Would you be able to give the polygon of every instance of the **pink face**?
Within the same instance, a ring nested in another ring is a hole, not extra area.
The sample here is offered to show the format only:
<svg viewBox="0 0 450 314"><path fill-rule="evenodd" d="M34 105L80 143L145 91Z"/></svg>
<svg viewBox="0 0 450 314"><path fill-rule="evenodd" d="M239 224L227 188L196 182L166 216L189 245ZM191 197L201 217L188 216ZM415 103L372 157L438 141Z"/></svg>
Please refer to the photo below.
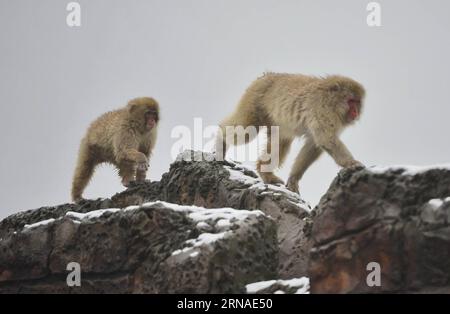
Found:
<svg viewBox="0 0 450 314"><path fill-rule="evenodd" d="M147 128L149 129L153 129L156 125L158 118L156 113L152 112L148 112L145 114L146 124Z"/></svg>
<svg viewBox="0 0 450 314"><path fill-rule="evenodd" d="M359 117L361 105L361 101L359 99L353 98L349 98L347 101L348 107L347 120L350 122L355 120Z"/></svg>

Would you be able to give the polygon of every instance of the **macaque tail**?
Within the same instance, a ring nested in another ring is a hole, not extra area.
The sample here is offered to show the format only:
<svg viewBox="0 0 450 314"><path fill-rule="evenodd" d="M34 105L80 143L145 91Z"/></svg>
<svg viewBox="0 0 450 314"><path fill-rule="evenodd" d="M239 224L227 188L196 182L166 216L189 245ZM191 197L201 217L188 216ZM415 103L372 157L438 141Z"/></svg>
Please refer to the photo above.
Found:
<svg viewBox="0 0 450 314"><path fill-rule="evenodd" d="M82 194L84 190L89 182L92 176L94 169L95 165L93 161L90 156L89 149L84 139L81 144L76 167L73 179L72 186L72 199L74 202L78 201L82 199Z"/></svg>

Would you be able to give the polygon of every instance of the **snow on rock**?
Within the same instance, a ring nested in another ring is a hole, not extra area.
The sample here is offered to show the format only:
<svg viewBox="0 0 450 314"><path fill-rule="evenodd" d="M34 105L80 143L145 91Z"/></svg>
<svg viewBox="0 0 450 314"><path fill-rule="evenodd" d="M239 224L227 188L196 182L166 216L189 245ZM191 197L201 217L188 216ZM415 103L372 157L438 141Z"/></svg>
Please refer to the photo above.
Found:
<svg viewBox="0 0 450 314"><path fill-rule="evenodd" d="M204 227L219 224L218 227L230 226L230 222L239 220L242 221L251 216L265 215L261 210L238 210L231 208L207 208L191 205L181 205L160 201L156 201L142 204L143 209L159 205L172 209L170 210L185 212L189 215L187 216L198 223L197 227L201 228Z"/></svg>
<svg viewBox="0 0 450 314"><path fill-rule="evenodd" d="M197 251L192 253L189 255L191 258L194 258L198 256L199 254L199 252Z"/></svg>
<svg viewBox="0 0 450 314"><path fill-rule="evenodd" d="M99 217L106 213L112 213L122 210L118 208L112 208L110 209L103 209L91 211L86 213L82 213L70 211L66 212L65 216L71 219L73 219L74 223L78 224L82 222L84 220L88 220ZM62 219L64 217L61 217L56 219L52 218L36 222L37 223L29 224L25 224L22 230L26 230L35 228L40 226L44 226L53 223L58 220ZM139 208L138 205L137 208Z"/></svg>
<svg viewBox="0 0 450 314"><path fill-rule="evenodd" d="M450 170L450 164L436 164L438 165L421 166L405 165L383 166L372 166L367 168L367 170L371 171L372 173L381 174L390 171L402 172L403 175L414 175L422 173L427 171L434 170Z"/></svg>
<svg viewBox="0 0 450 314"><path fill-rule="evenodd" d="M207 223L203 221L201 221L197 223L196 228L200 230L204 230L207 231L211 230L212 226Z"/></svg>
<svg viewBox="0 0 450 314"><path fill-rule="evenodd" d="M30 229L35 228L41 226L47 225L54 222L55 220L54 218L50 218L50 219L43 220L32 224L25 224L24 229Z"/></svg>
<svg viewBox="0 0 450 314"><path fill-rule="evenodd" d="M248 189L251 190L253 189L262 191L260 195L276 195L280 196L284 195L290 197L288 199L291 203L309 211L311 210L311 206L303 200L301 198L299 194L288 190L285 186L269 184L265 184L260 178L255 178L244 173L250 169L235 165L232 167L228 166L224 166L225 170L226 168L230 174L229 179L240 182L246 185L249 185Z"/></svg>
<svg viewBox="0 0 450 314"><path fill-rule="evenodd" d="M434 208L436 209L443 205L444 203L449 202L450 202L450 197L445 197L447 198L439 199L437 198L429 200L428 203L430 205Z"/></svg>
<svg viewBox="0 0 450 314"><path fill-rule="evenodd" d="M126 211L130 211L135 210L140 208L140 206L136 205L132 205L127 207L123 210Z"/></svg>
<svg viewBox="0 0 450 314"><path fill-rule="evenodd" d="M67 217L76 219L77 220L88 220L99 217L106 213L114 213L119 211L122 209L116 208L112 208L108 209L104 209L96 210L85 213L81 213L77 212L69 211L66 214Z"/></svg>
<svg viewBox="0 0 450 314"><path fill-rule="evenodd" d="M244 174L243 172L230 167L231 166L225 166L224 168L228 170L230 174L229 179L240 182L247 185L252 185L257 184L261 182L262 181L258 179Z"/></svg>
<svg viewBox="0 0 450 314"><path fill-rule="evenodd" d="M246 285L246 289L247 293L257 293L257 292L268 288L277 283L277 280L268 280L270 281L265 281L257 282Z"/></svg>
<svg viewBox="0 0 450 314"><path fill-rule="evenodd" d="M309 278L305 277L295 278L288 280L273 280L257 282L246 285L246 292L249 294L256 294L269 293L282 294L287 293L294 294L309 294L310 285Z"/></svg>
<svg viewBox="0 0 450 314"><path fill-rule="evenodd" d="M191 257L196 257L199 253L197 252L192 252L197 248L202 248L207 247L217 241L232 235L232 230L234 225L241 223L251 217L266 216L261 211L257 210L252 211L246 210L237 210L230 208L220 208L208 209L196 206L181 205L169 203L161 201L156 201L142 204L142 208L148 208L156 206L161 206L178 212L182 212L186 213L188 217L196 223L195 227L202 233L196 238L185 241L183 248L173 251L171 255L178 255L184 253Z"/></svg>
<svg viewBox="0 0 450 314"><path fill-rule="evenodd" d="M262 280L276 276L279 256L276 222L258 210L251 211L227 208L207 209L196 206L186 206L157 201L122 209L114 208L90 210L84 213L74 211L77 207L67 206L69 210L59 212L48 210L46 220L29 222L25 229L16 222L19 233L10 229L0 235L0 292L41 292L66 293L71 291L64 281L54 283L53 276L66 274L67 261L76 261L82 263L85 276L90 283L76 289L81 293L243 293L247 282Z"/></svg>

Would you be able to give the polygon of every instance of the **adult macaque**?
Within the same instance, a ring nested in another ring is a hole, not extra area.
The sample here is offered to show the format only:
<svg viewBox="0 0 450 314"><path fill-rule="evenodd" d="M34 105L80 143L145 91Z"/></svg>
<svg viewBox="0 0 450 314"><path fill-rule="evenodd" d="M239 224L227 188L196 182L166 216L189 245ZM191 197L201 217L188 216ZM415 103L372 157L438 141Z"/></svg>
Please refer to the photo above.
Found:
<svg viewBox="0 0 450 314"><path fill-rule="evenodd" d="M297 157L291 171L286 185L291 191L298 192L298 183L307 169L319 156L323 150L330 154L339 166L344 167L363 166L360 162L354 159L352 155L339 138L341 131L359 118L365 94L363 86L350 78L335 75L322 78L297 74L287 74L267 73L252 83L242 97L234 113L224 120L221 124L221 131L217 139L216 152L219 157L223 157L232 141L240 138L234 134L227 134L227 126L256 126L258 131L262 127L279 126L279 145L276 152L270 150L272 137L268 136L268 148L265 152L271 155L278 152L279 162L278 167L282 164L295 137L304 136L305 143ZM284 182L271 171L261 171L261 166L270 163L260 157L257 163L257 170L264 182L275 184ZM249 136L234 145L239 145L251 141L255 136Z"/></svg>

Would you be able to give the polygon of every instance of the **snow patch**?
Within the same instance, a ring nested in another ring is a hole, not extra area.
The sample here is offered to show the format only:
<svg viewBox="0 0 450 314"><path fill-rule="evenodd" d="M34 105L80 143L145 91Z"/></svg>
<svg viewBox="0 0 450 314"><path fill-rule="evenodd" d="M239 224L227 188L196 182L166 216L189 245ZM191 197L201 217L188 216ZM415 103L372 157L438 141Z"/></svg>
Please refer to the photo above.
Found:
<svg viewBox="0 0 450 314"><path fill-rule="evenodd" d="M207 223L203 221L201 221L197 223L196 228L200 230L209 229L212 227Z"/></svg>
<svg viewBox="0 0 450 314"><path fill-rule="evenodd" d="M190 246L188 246L182 249L179 249L172 252L171 256L178 255L183 253L187 253L194 250L196 248L208 246L217 241L218 240L222 239L226 236L228 232L223 232L221 233L214 234L210 233L203 233L199 235L196 239L192 239L185 241L185 243ZM199 252L195 251L189 254L190 257L194 257L199 254L197 253Z"/></svg>
<svg viewBox="0 0 450 314"><path fill-rule="evenodd" d="M215 242L220 239L223 239L227 233L228 232L222 232L217 234L209 233L203 233L199 235L196 239L191 239L186 241L186 243L191 244L193 248L194 247L199 247L211 244Z"/></svg>
<svg viewBox="0 0 450 314"><path fill-rule="evenodd" d="M127 207L123 210L126 211L131 211L136 210L142 207L139 206L137 205L132 205Z"/></svg>
<svg viewBox="0 0 450 314"><path fill-rule="evenodd" d="M429 200L428 203L430 205L435 209L436 209L444 204L444 203L449 202L450 202L450 197L445 197L447 198L440 199L438 198Z"/></svg>
<svg viewBox="0 0 450 314"><path fill-rule="evenodd" d="M101 216L106 213L112 213L120 211L122 209L116 208L111 208L109 209L104 209L96 210L85 213L81 213L77 212L69 211L66 214L67 217L72 218L79 220L87 220L100 217Z"/></svg>
<svg viewBox="0 0 450 314"><path fill-rule="evenodd" d="M171 210L185 212L190 219L196 222L196 228L201 231L203 231L197 238L188 240L184 242L184 248L173 251L171 256L185 253L190 253L189 256L194 257L193 253L196 257L196 251L191 253L190 252L199 247L208 247L217 241L225 238L231 234L230 229L232 225L244 220L251 216L265 215L259 210L238 210L230 208L217 208L207 209L195 206L184 206L160 201L144 203L142 207L150 208L155 205L160 204ZM214 231L221 231L217 233L205 232L215 229Z"/></svg>
<svg viewBox="0 0 450 314"><path fill-rule="evenodd" d="M228 166L224 166L229 172L230 174L229 179L243 183L247 185L253 185L259 183L261 183L261 180L249 176L238 170L236 170Z"/></svg>
<svg viewBox="0 0 450 314"><path fill-rule="evenodd" d="M41 226L47 225L55 221L55 219L53 218L49 218L51 219L44 220L31 224L26 224L24 225L24 229L30 229L35 228Z"/></svg>
<svg viewBox="0 0 450 314"><path fill-rule="evenodd" d="M194 258L199 255L199 252L197 251L194 252L189 255L189 256L193 258Z"/></svg>
<svg viewBox="0 0 450 314"><path fill-rule="evenodd" d="M255 216L264 215L263 211L257 210L250 211L248 210L238 210L230 208L216 208L212 209L204 209L200 211L194 211L189 214L189 218L195 221L220 220L243 220L250 216ZM222 225L226 222L221 222Z"/></svg>
<svg viewBox="0 0 450 314"><path fill-rule="evenodd" d="M274 185L270 184L266 184L260 179L254 178L244 174L243 172L232 168L228 166L224 166L230 173L229 179L236 181L241 182L247 185L250 185L249 189L257 189L263 191L260 195L265 195L269 194L276 195L286 195L293 199L289 202L299 207L308 211L312 211L311 210L310 206L302 200L298 194L289 190L284 186Z"/></svg>
<svg viewBox="0 0 450 314"><path fill-rule="evenodd" d="M450 170L450 164L440 164L436 165L422 166L404 165L384 166L372 166L367 168L367 170L371 171L373 173L380 174L384 173L388 171L399 171L403 170L402 175L414 175L422 173L427 171L439 169L440 170Z"/></svg>
<svg viewBox="0 0 450 314"><path fill-rule="evenodd" d="M277 280L268 280L270 281L265 281L257 282L249 284L246 285L246 289L247 293L255 293L259 291L263 290L277 283Z"/></svg>
<svg viewBox="0 0 450 314"><path fill-rule="evenodd" d="M216 226L219 228L226 228L230 226L231 226L231 224L230 220L226 219L221 219L217 221Z"/></svg>
<svg viewBox="0 0 450 314"><path fill-rule="evenodd" d="M196 222L208 221L212 221L222 219L230 219L243 220L250 216L255 216L264 215L263 211L257 210L248 210L228 208L215 208L207 209L203 207L199 207L194 205L180 205L166 202L162 201L155 201L142 204L142 208L151 208L152 206L160 204L170 209L175 211L184 212L188 213L188 217Z"/></svg>
<svg viewBox="0 0 450 314"><path fill-rule="evenodd" d="M291 289L297 289L295 293L298 294L309 294L310 284L309 278L305 277L295 278L288 280L274 280L264 281L253 283L246 285L246 289L247 293L251 294L253 293L257 293L262 290L266 289L274 285L277 285ZM274 293L286 293L282 290L278 290Z"/></svg>

